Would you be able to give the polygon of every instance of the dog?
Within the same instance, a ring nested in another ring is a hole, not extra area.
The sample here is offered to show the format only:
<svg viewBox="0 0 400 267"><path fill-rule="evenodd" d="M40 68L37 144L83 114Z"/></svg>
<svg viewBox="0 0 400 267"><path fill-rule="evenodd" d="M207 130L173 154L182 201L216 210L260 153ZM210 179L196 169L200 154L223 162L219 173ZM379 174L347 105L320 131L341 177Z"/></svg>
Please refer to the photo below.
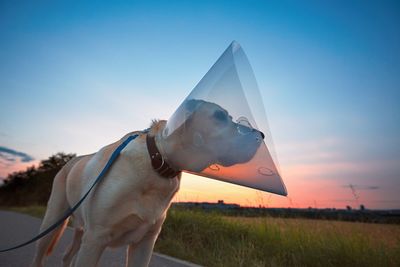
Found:
<svg viewBox="0 0 400 267"><path fill-rule="evenodd" d="M168 133L167 121L153 121L148 133L133 132L126 135L119 141L104 147L94 154L81 156L72 159L63 167L55 177L46 212L40 230L44 230L62 216L64 211L73 206L86 192L105 165L115 148L134 133L140 135L124 148L103 179L74 213L72 223L74 234L72 243L63 258L63 266L91 267L96 266L105 247L127 246L126 266L148 266L156 240L160 232L172 199L179 189L181 177L181 172L167 179L163 177L153 168L147 145L147 138L154 137L156 146L166 161L176 170L182 171L199 172L212 164L228 166L249 161L253 157L261 143L264 135L260 132L233 121L228 112L217 104L200 100L187 100L176 111L183 112L185 119L172 133ZM43 266L46 256L50 254L68 224L68 218L61 226L37 242L35 255L32 266L36 267Z"/></svg>

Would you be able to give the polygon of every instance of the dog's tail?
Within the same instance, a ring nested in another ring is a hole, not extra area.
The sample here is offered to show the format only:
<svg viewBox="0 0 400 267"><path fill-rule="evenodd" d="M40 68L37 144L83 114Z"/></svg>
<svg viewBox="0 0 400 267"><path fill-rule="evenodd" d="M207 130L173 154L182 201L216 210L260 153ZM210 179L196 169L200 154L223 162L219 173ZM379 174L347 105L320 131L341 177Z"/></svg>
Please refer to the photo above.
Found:
<svg viewBox="0 0 400 267"><path fill-rule="evenodd" d="M69 220L69 219L70 218L66 219L60 227L59 229L55 230L55 234L53 235L53 239L52 239L50 244L46 252L46 256L49 256L52 252L54 249L54 248L58 242L66 228L68 224Z"/></svg>

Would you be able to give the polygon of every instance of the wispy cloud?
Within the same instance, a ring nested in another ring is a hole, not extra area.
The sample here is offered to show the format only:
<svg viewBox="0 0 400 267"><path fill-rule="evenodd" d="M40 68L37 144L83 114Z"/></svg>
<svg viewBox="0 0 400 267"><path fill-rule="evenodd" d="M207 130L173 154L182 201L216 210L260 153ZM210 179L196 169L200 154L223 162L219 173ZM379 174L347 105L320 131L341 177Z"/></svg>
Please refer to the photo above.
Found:
<svg viewBox="0 0 400 267"><path fill-rule="evenodd" d="M39 161L34 159L35 158L31 156L26 153L12 149L6 147L0 146L0 180L2 180L9 174L13 172L21 170L26 168L26 167L38 164Z"/></svg>
<svg viewBox="0 0 400 267"><path fill-rule="evenodd" d="M359 190L376 190L380 188L379 186L374 186L360 185L356 185L351 184L347 185L343 185L342 187L347 188L353 188Z"/></svg>
<svg viewBox="0 0 400 267"><path fill-rule="evenodd" d="M31 156L23 152L17 151L6 147L0 146L0 158L6 161L10 162L14 162L18 159L22 160L20 161L23 162L30 162L34 160L35 159Z"/></svg>

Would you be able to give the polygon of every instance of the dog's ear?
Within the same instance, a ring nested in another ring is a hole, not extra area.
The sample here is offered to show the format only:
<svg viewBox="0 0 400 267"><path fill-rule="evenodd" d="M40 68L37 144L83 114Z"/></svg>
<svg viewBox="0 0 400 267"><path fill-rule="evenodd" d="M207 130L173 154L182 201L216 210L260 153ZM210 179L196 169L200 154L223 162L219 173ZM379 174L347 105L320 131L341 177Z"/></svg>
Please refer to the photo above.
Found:
<svg viewBox="0 0 400 267"><path fill-rule="evenodd" d="M203 103L205 102L202 100L191 99L187 101L186 102L185 107L187 112L189 113L193 113L194 111L198 109L199 106Z"/></svg>

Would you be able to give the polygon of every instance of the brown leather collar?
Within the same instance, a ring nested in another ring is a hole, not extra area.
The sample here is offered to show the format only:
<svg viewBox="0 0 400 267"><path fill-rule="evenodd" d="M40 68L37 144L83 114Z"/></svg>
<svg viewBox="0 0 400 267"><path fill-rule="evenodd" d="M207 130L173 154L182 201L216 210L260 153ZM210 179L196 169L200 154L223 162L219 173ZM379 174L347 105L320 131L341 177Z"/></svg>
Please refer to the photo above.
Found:
<svg viewBox="0 0 400 267"><path fill-rule="evenodd" d="M151 136L147 133L146 139L147 147L149 154L151 160L152 166L157 173L161 176L165 178L173 178L178 175L181 171L173 169L164 159L157 147L156 144L155 140L155 136Z"/></svg>

